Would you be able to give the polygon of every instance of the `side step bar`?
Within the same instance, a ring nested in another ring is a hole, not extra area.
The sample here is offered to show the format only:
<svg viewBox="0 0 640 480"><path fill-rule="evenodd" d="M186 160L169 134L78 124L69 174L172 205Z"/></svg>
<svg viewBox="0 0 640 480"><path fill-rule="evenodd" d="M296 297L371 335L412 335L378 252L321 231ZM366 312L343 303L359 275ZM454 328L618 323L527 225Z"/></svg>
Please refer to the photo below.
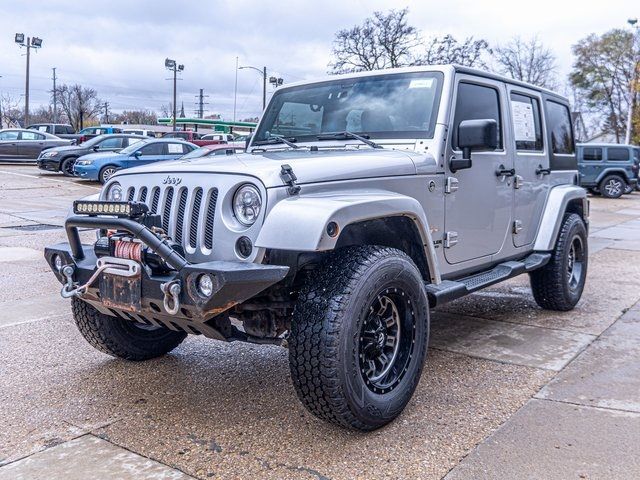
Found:
<svg viewBox="0 0 640 480"><path fill-rule="evenodd" d="M443 280L439 285L429 284L425 285L426 290L430 306L432 308L464 296L476 291L524 273L530 272L547 264L551 257L551 253L534 253L521 260L515 261L508 261L497 265L489 270L466 277L455 280Z"/></svg>

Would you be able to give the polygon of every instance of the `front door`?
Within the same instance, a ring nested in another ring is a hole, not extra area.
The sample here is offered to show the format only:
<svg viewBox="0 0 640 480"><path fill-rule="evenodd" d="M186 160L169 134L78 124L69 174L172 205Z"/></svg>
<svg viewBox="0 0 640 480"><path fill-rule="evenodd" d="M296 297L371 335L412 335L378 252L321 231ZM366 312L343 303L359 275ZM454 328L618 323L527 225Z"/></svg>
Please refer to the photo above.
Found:
<svg viewBox="0 0 640 480"><path fill-rule="evenodd" d="M542 215L549 188L549 155L545 152L548 148L543 141L544 136L541 109L541 98L533 92L524 92L514 87L509 89L509 98L511 119L509 123L513 128L511 147L515 150L514 205L513 242L515 247L520 247L532 244L535 239L538 225Z"/></svg>
<svg viewBox="0 0 640 480"><path fill-rule="evenodd" d="M487 257L499 253L509 233L512 216L513 192L511 169L513 169L513 159L505 147L510 137L506 138L504 125L506 92L504 85L500 82L461 75L456 78L456 91L447 152L447 158L461 158L462 154L457 145L457 129L462 120L493 119L498 123L498 148L494 151L475 151L471 153L473 167L453 173L448 168L446 173L449 193L445 193L445 233L444 244L446 261L452 264Z"/></svg>
<svg viewBox="0 0 640 480"><path fill-rule="evenodd" d="M126 162L125 168L127 168L149 164L161 160L165 158L166 147L164 142L157 142L142 146L138 151L140 155L130 155Z"/></svg>
<svg viewBox="0 0 640 480"><path fill-rule="evenodd" d="M18 150L17 146L19 135L19 131L12 131L11 130L0 133L0 158L7 158L12 159L17 158L18 154Z"/></svg>

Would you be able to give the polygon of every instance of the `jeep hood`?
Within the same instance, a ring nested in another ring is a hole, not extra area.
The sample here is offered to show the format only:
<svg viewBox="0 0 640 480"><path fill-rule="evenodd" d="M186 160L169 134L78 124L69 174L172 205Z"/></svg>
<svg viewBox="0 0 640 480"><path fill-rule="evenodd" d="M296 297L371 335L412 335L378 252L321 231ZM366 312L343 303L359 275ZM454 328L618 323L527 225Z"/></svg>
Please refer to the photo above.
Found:
<svg viewBox="0 0 640 480"><path fill-rule="evenodd" d="M363 178L369 178L405 175L414 175L418 173L436 173L436 160L428 154L388 149L353 149L349 150L341 149L325 151L301 150L273 151L227 155L219 155L185 160L165 161L118 172L117 176L126 175L142 175L152 173L164 173L175 175L195 173L200 174L230 174L249 175L259 178L267 188L283 186L283 181L280 177L281 166L287 164L291 166L299 184Z"/></svg>

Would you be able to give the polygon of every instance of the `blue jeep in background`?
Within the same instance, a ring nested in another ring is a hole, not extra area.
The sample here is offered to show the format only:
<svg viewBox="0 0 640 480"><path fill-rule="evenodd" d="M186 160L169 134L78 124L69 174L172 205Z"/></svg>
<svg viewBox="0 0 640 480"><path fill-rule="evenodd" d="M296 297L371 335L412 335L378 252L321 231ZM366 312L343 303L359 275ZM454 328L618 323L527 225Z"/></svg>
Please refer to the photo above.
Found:
<svg viewBox="0 0 640 480"><path fill-rule="evenodd" d="M618 198L625 193L630 193L638 187L638 175L640 160L640 148L631 145L609 144L597 144L577 144L577 151L578 167L580 174L580 185L595 194L599 194L608 198Z"/></svg>

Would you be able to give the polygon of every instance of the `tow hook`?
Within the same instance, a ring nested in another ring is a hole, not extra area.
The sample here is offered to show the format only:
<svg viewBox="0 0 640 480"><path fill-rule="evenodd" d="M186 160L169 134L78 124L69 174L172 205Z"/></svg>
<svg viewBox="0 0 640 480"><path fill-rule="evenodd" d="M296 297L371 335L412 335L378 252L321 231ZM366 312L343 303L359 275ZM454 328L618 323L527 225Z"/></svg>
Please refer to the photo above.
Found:
<svg viewBox="0 0 640 480"><path fill-rule="evenodd" d="M180 282L176 280L161 284L161 288L164 294L163 305L165 310L171 315L177 314L180 308L180 302L179 297L181 290Z"/></svg>

